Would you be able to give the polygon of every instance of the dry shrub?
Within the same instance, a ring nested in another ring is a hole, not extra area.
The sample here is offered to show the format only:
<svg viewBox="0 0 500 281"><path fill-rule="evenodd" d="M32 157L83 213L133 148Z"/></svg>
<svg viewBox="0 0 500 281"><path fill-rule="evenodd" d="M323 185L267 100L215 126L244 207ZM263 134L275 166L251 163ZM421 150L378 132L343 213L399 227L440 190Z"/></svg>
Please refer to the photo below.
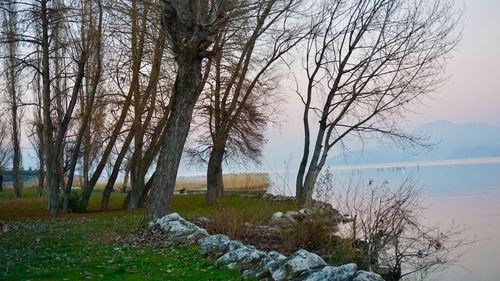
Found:
<svg viewBox="0 0 500 281"><path fill-rule="evenodd" d="M248 213L247 211L234 208L228 208L220 206L219 205L211 218L210 222L204 225L209 233L217 234L220 233L227 235L233 239L245 241L254 236L255 236L257 231L256 226L259 222L259 215Z"/></svg>
<svg viewBox="0 0 500 281"><path fill-rule="evenodd" d="M332 218L320 212L316 212L313 214L309 215L289 228L283 231L283 247L286 252L291 252L302 248L316 253L322 256L328 255L329 250L334 244L338 243L339 238L332 233L337 228L337 223Z"/></svg>

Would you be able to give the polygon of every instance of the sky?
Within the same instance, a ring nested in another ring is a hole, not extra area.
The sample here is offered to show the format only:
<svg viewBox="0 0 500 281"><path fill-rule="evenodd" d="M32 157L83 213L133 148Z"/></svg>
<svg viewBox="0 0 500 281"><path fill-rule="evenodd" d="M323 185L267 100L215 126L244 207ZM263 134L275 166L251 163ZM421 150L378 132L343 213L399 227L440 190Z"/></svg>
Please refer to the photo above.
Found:
<svg viewBox="0 0 500 281"><path fill-rule="evenodd" d="M458 123L468 123L481 122L500 127L500 0L456 0L456 6L464 8L463 31L461 42L447 66L446 70L447 82L443 87L424 100L422 105L417 105L412 109L413 113L408 115L406 123L410 129L438 120L446 120ZM264 153L265 157L263 167L276 167L283 166L285 162L297 163L301 155L303 140L301 122L301 113L302 107L296 94L290 93L285 111L284 122L278 127L271 128L268 134L269 140Z"/></svg>
<svg viewBox="0 0 500 281"><path fill-rule="evenodd" d="M435 98L426 100L426 106L417 109L420 114L412 116L416 126L435 120L446 120L463 123L474 122L483 122L500 127L500 0L465 0L465 15L462 41L454 57L450 62L447 68L447 72L450 77L444 88L431 96Z"/></svg>
<svg viewBox="0 0 500 281"><path fill-rule="evenodd" d="M447 120L459 123L482 122L500 127L500 0L456 0L456 4L465 9L463 25L463 38L457 50L448 65L446 74L449 78L445 86L425 100L423 105L416 106L413 111L416 113L408 115L408 126L413 128L437 120ZM268 141L265 147L263 163L259 166L250 165L246 168L252 170L259 169L265 170L271 167L284 167L288 161L295 167L300 156L303 142L301 119L302 106L296 94L287 88L283 91L287 91L288 102L282 106L284 113L281 124L277 127L270 128L267 133ZM35 165L29 156L24 159L26 167ZM30 147L25 138L24 147Z"/></svg>

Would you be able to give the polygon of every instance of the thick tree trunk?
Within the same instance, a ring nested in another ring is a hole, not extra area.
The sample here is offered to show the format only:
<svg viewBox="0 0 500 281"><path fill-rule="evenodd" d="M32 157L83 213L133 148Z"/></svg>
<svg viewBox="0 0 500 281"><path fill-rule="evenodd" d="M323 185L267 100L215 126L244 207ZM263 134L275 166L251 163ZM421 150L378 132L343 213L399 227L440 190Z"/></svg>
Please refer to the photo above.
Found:
<svg viewBox="0 0 500 281"><path fill-rule="evenodd" d="M129 180L130 170L130 165L131 164L127 163L125 169L123 184L121 190L121 192L125 193L127 192L127 188Z"/></svg>
<svg viewBox="0 0 500 281"><path fill-rule="evenodd" d="M214 204L218 199L223 197L224 188L223 181L222 168L224 153L224 149L216 148L212 149L208 163L207 174L207 195L206 199L208 204Z"/></svg>
<svg viewBox="0 0 500 281"><path fill-rule="evenodd" d="M141 196L145 186L145 173L146 173L142 160L132 167L134 168L131 170L131 183L130 200L128 206L129 211L137 209L139 206Z"/></svg>
<svg viewBox="0 0 500 281"><path fill-rule="evenodd" d="M297 202L302 206L307 207L312 205L313 201L313 194L318 174L316 172L312 171L308 171L304 181L301 188L300 193L296 195Z"/></svg>
<svg viewBox="0 0 500 281"><path fill-rule="evenodd" d="M156 175L150 193L145 215L147 219L152 220L167 214L169 209L175 185L179 165L186 139L189 131L193 110L200 93L202 80L201 69L201 59L196 52L194 55L186 51L177 58L178 69L171 102L172 106L166 128L166 137L161 148L156 170Z"/></svg>

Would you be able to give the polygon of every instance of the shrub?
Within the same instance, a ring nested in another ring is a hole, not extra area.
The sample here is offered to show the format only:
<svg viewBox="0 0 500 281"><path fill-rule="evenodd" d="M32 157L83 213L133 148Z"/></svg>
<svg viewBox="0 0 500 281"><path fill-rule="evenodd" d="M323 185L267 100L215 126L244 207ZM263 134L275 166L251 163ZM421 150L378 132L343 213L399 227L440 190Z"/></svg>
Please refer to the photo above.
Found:
<svg viewBox="0 0 500 281"><path fill-rule="evenodd" d="M254 235L256 231L255 226L259 220L257 215L251 214L245 210L234 208L226 208L221 206L217 206L215 211L211 219L210 224L206 225L207 229L210 233L223 233L227 235L233 239L243 240Z"/></svg>
<svg viewBox="0 0 500 281"><path fill-rule="evenodd" d="M284 247L286 252L292 252L301 248L311 251L323 256L327 253L327 249L331 248L332 245L336 243L337 237L333 235L333 231L336 227L336 223L329 217L319 212L309 215L301 221L298 222L289 228L284 230L282 234L283 236Z"/></svg>
<svg viewBox="0 0 500 281"><path fill-rule="evenodd" d="M72 190L70 194L69 201L69 210L78 213L86 211L83 204L81 204L82 194L81 190ZM59 205L61 209L63 206L64 198L62 194L59 197Z"/></svg>

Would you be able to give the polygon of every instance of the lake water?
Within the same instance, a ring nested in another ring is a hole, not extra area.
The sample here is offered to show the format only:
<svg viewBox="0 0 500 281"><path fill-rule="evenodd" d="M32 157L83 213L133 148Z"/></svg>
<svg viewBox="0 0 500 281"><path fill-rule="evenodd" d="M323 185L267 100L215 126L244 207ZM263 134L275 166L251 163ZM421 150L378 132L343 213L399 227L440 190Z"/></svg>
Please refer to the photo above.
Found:
<svg viewBox="0 0 500 281"><path fill-rule="evenodd" d="M367 183L372 180L376 185L385 182L392 184L400 184L406 179L410 179L414 183L422 187L424 203L427 208L422 212L422 220L445 227L453 223L466 227L467 231L464 235L470 238L476 236L477 242L467 248L459 263L440 273L436 273L427 280L456 281L500 281L500 157L492 158L396 163L344 166L334 166L329 167L335 178L335 187L344 186L353 181L360 183ZM272 192L293 195L293 191L286 187L288 182L288 186L294 186L294 172L287 173L282 171L271 176L274 185Z"/></svg>

